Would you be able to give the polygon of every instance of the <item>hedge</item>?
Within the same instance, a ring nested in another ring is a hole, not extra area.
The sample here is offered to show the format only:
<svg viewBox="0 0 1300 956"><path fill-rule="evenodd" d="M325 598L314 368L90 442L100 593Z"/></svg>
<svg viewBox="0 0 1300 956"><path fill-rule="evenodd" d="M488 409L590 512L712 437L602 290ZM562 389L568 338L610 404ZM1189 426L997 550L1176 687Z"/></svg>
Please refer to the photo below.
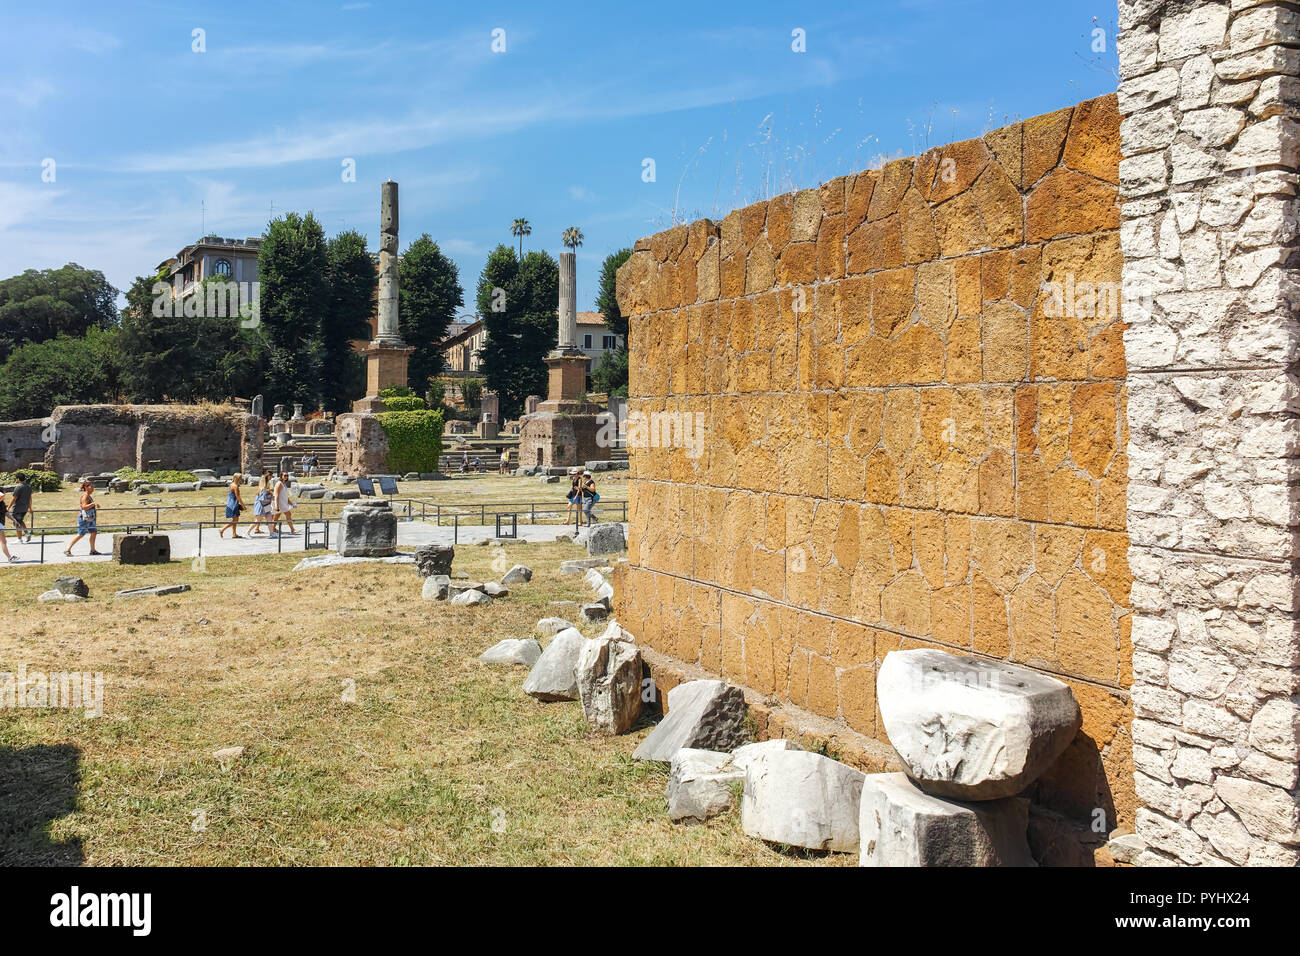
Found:
<svg viewBox="0 0 1300 956"><path fill-rule="evenodd" d="M386 411L378 416L388 444L388 454L385 465L388 470L395 473L436 471L441 453L444 424L444 417L441 410L411 410L407 411Z"/></svg>
<svg viewBox="0 0 1300 956"><path fill-rule="evenodd" d="M34 491L48 492L57 491L61 488L61 481L57 473L38 469L23 468L11 472L0 472L0 484L7 485L15 484L22 478L26 478Z"/></svg>

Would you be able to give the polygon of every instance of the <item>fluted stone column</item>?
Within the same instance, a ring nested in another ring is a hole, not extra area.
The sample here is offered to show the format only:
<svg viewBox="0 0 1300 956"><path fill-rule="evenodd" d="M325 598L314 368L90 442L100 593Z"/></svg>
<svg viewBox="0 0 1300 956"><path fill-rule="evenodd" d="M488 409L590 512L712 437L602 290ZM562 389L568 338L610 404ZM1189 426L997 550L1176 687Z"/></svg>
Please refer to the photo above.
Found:
<svg viewBox="0 0 1300 956"><path fill-rule="evenodd" d="M1297 806L1300 724L1295 694L1300 687L1295 578L1300 392L1291 368L1300 355L1296 233L1300 13L1288 6L1249 0L1120 0L1122 248L1129 435L1128 522L1132 584L1133 755L1137 796L1136 830L1146 847L1138 863L1294 865L1300 860L1300 810Z"/></svg>

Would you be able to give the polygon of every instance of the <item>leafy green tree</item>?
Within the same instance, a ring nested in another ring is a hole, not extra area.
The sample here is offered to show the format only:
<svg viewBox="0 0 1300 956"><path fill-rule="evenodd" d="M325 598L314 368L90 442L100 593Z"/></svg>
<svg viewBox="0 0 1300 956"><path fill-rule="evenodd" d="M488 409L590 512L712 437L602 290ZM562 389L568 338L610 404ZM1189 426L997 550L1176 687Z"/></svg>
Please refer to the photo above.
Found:
<svg viewBox="0 0 1300 956"><path fill-rule="evenodd" d="M616 296L616 276L618 268L631 257L631 248L623 248L608 255L603 262L599 277L596 304L607 328L618 337L621 343L617 349L606 353L592 373L593 386L610 394L626 395L628 386L628 322L619 309Z"/></svg>
<svg viewBox="0 0 1300 956"><path fill-rule="evenodd" d="M499 395L502 419L518 417L529 394L545 394L548 372L544 359L557 343L558 263L546 252L533 251L518 260L513 249L499 244L490 255L478 282L477 307L485 328L485 342L480 351L480 366L487 387Z"/></svg>
<svg viewBox="0 0 1300 956"><path fill-rule="evenodd" d="M266 373L267 352L257 331L244 327L244 318L237 313L238 302L218 302L217 291L226 287L223 277L209 277L185 300L158 299L153 289L163 279L161 274L136 278L126 295L127 302L116 344L122 391L127 400L135 402L176 402L217 401L256 393Z"/></svg>
<svg viewBox="0 0 1300 956"><path fill-rule="evenodd" d="M437 345L445 338L458 310L464 305L464 294L455 265L426 233L410 244L399 262L399 324L404 341L414 348L408 363L408 383L417 390L443 370L443 356Z"/></svg>
<svg viewBox="0 0 1300 956"><path fill-rule="evenodd" d="M0 368L0 420L43 418L57 405L97 403L114 400L117 390L116 339L117 331L92 328L82 336L61 335L55 338L22 344L13 350Z"/></svg>
<svg viewBox="0 0 1300 956"><path fill-rule="evenodd" d="M116 301L118 292L99 270L88 270L73 262L57 269L31 270L0 281L0 361L15 348L26 342L41 342L60 335L79 336L91 329L109 330L119 322Z"/></svg>
<svg viewBox="0 0 1300 956"><path fill-rule="evenodd" d="M593 391L602 391L612 395L628 395L628 352L624 349L616 349L605 352L599 364L592 370L591 377Z"/></svg>
<svg viewBox="0 0 1300 956"><path fill-rule="evenodd" d="M597 310L601 313L605 324L613 334L621 337L626 348L628 333L627 319L622 314L618 306L616 295L616 272L630 257L633 251L629 248L623 248L608 255L603 261L598 283L597 296L595 302Z"/></svg>
<svg viewBox="0 0 1300 956"><path fill-rule="evenodd" d="M378 282L377 272L366 246L366 236L354 230L348 230L327 241L326 250L329 306L320 317L320 388L323 407L334 412L350 411L352 401L363 396L365 387L364 358L353 349L353 341L370 339L371 331L370 318Z"/></svg>
<svg viewBox="0 0 1300 956"><path fill-rule="evenodd" d="M311 408L323 398L322 377L325 350L322 340L322 318L331 308L328 247L322 227L311 212L304 216L291 212L269 223L259 251L259 278L261 286L261 330L269 351L268 375L263 392L267 405L301 402Z"/></svg>

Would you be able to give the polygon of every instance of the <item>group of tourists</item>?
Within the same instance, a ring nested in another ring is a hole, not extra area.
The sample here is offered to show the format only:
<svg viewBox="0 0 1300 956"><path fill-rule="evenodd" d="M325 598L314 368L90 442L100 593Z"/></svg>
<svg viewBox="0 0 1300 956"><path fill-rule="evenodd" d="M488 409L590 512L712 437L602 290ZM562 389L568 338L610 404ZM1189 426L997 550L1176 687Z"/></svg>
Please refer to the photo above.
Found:
<svg viewBox="0 0 1300 956"><path fill-rule="evenodd" d="M571 481L571 487L567 497L569 504L567 515L572 518L579 509L585 517L588 525L595 524L594 508L600 497L591 471L577 468L571 468L569 474Z"/></svg>
<svg viewBox="0 0 1300 956"><path fill-rule="evenodd" d="M289 475L285 470L277 475L268 468L261 475L253 500L254 523L247 536L238 535L238 526L241 514L246 510L243 494L243 475L236 473L230 480L226 505L227 524L219 530L219 537L223 537L227 530L231 531L233 539L259 535L280 536L280 522L287 522L290 534L297 534L291 517L296 501L290 497ZM262 530L263 522L266 522L268 530Z"/></svg>
<svg viewBox="0 0 1300 956"><path fill-rule="evenodd" d="M6 496L0 492L0 549L9 562L17 562L18 558L10 552L6 538L5 523L10 520L17 531L17 541L31 543L32 533L27 521L35 514L32 508L32 487L26 478L19 476L19 482L11 493L10 500L6 500Z"/></svg>

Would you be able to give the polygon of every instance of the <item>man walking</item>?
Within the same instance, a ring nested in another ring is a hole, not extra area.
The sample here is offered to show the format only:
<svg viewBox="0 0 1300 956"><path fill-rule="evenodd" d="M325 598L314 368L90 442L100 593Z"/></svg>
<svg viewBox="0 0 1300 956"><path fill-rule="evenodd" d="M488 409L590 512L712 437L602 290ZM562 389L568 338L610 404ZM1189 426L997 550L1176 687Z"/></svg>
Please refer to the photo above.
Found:
<svg viewBox="0 0 1300 956"><path fill-rule="evenodd" d="M14 525L18 532L18 540L24 540L25 535L25 543L31 543L32 533L27 524L28 515L34 515L34 510L31 506L32 498L32 488L27 477L19 475L19 481L13 492L13 500L9 511Z"/></svg>

